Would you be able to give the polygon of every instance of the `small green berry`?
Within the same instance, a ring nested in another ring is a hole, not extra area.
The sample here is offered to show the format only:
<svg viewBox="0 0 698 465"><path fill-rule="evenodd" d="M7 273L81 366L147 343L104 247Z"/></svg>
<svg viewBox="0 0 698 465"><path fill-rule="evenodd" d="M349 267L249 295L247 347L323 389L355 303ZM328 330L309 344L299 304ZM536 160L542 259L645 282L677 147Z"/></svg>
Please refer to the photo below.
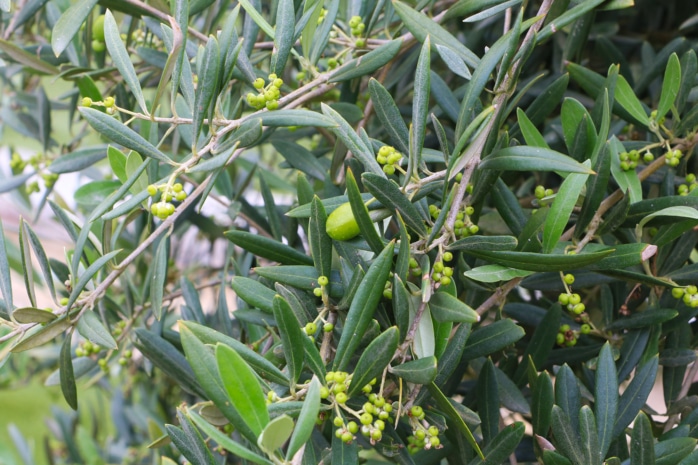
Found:
<svg viewBox="0 0 698 465"><path fill-rule="evenodd" d="M257 89L260 90L264 88L265 86L265 82L263 78L258 78L253 82L253 86Z"/></svg>
<svg viewBox="0 0 698 465"><path fill-rule="evenodd" d="M677 287L672 289L672 296L676 299L680 299L683 297L685 290L682 288Z"/></svg>
<svg viewBox="0 0 698 465"><path fill-rule="evenodd" d="M334 426L338 427L338 428L343 426L344 425L344 421L343 420L340 416L336 416L333 421Z"/></svg>
<svg viewBox="0 0 698 465"><path fill-rule="evenodd" d="M327 286L329 283L329 279L325 276L320 276L318 279L318 284L321 286Z"/></svg>
<svg viewBox="0 0 698 465"><path fill-rule="evenodd" d="M313 294L317 297L322 297L323 293L321 288L318 287L313 289Z"/></svg>
<svg viewBox="0 0 698 465"><path fill-rule="evenodd" d="M333 331L334 327L335 326L331 323L325 323L323 326L323 330L325 333L329 333Z"/></svg>
<svg viewBox="0 0 698 465"><path fill-rule="evenodd" d="M306 334L311 335L315 334L317 331L317 326L315 323L311 322L310 322L308 323L307 323L304 329L305 329Z"/></svg>
<svg viewBox="0 0 698 465"><path fill-rule="evenodd" d="M341 392L335 395L335 399L337 403L342 404L346 403L346 402L348 398L347 394L343 392Z"/></svg>
<svg viewBox="0 0 698 465"><path fill-rule="evenodd" d="M581 335L582 334L588 334L591 332L591 328L589 324L582 324L580 328Z"/></svg>
<svg viewBox="0 0 698 465"><path fill-rule="evenodd" d="M574 275L570 274L566 274L563 279L566 284L570 285L574 283L575 279Z"/></svg>
<svg viewBox="0 0 698 465"><path fill-rule="evenodd" d="M92 103L93 103L91 98L87 97L84 97L81 102L82 106L87 107L91 107Z"/></svg>

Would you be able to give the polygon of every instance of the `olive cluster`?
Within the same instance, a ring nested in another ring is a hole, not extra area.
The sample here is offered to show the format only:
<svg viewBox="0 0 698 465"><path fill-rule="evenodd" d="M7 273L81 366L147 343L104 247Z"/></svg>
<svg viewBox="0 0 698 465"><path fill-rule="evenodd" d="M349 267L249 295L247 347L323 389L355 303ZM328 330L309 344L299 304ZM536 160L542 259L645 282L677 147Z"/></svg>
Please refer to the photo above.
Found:
<svg viewBox="0 0 698 465"><path fill-rule="evenodd" d="M51 160L43 155L42 153L37 153L31 157L27 162L16 152L12 154L10 162L10 167L13 175L17 175L21 173L26 169L27 165L31 165L35 170L39 170L43 167L46 168L51 164ZM50 189L58 179L59 175L54 173L46 172L40 175L44 182L45 188ZM33 181L25 185L25 190L27 194L35 193L40 191L40 189L38 181Z"/></svg>
<svg viewBox="0 0 698 465"><path fill-rule="evenodd" d="M580 330L576 331L571 329L570 325L566 324L561 325L558 332L556 338L557 345L571 347L576 345L579 335L580 334L589 334L591 331L591 326L586 323L580 326Z"/></svg>
<svg viewBox="0 0 698 465"><path fill-rule="evenodd" d="M647 151L642 155L636 150L632 150L628 152L622 152L619 154L620 162L620 167L623 171L627 171L634 170L637 166L641 159L646 163L650 163L654 160L654 156L651 152Z"/></svg>
<svg viewBox="0 0 698 465"><path fill-rule="evenodd" d="M83 342L76 348L75 353L76 357L88 357L92 355L98 354L102 350L101 346L95 344L88 340Z"/></svg>
<svg viewBox="0 0 698 465"><path fill-rule="evenodd" d="M351 31L352 36L356 37L355 43L356 47L361 48L366 47L366 39L362 37L366 27L362 20L361 16L354 16L350 18L349 24Z"/></svg>
<svg viewBox="0 0 698 465"><path fill-rule="evenodd" d="M546 188L542 185L538 185L534 190L534 194L537 200L539 205L544 206L548 205L549 201L544 199L553 195L554 193L553 189L549 188Z"/></svg>
<svg viewBox="0 0 698 465"><path fill-rule="evenodd" d="M267 110L273 110L277 109L279 105L278 100L280 96L280 89L283 84L283 80L273 73L268 76L269 81L268 85L263 78L257 78L253 83L254 88L257 89L258 93L249 92L246 97L247 103L252 107L258 110L266 107Z"/></svg>
<svg viewBox="0 0 698 465"><path fill-rule="evenodd" d="M453 274L453 268L449 266L445 266L443 262L448 262L452 261L453 257L452 252L445 252L442 256L442 261L436 261L433 266L433 270L431 276L433 281L438 283L443 286L448 286L451 282Z"/></svg>
<svg viewBox="0 0 698 465"><path fill-rule="evenodd" d="M696 174L691 173L685 176L685 183L678 186L678 194L682 196L686 196L698 187L698 182L696 182Z"/></svg>
<svg viewBox="0 0 698 465"><path fill-rule="evenodd" d="M184 191L181 183L176 183L172 185L164 184L159 186L149 185L147 189L148 194L152 197L155 197L159 191L161 193L160 201L151 203L151 213L162 220L166 219L174 213L175 207L171 202L173 199L180 202L187 198L187 193Z"/></svg>
<svg viewBox="0 0 698 465"><path fill-rule="evenodd" d="M673 150L668 150L665 154L665 163L669 166L674 167L678 166L683 155L682 151L678 149Z"/></svg>
<svg viewBox="0 0 698 465"><path fill-rule="evenodd" d="M99 102L95 102L89 97L83 97L82 102L81 100L81 105L85 107L92 107L93 105L100 106L104 107L107 114L114 115L116 112L116 108L115 101L114 97L108 96L103 101Z"/></svg>
<svg viewBox="0 0 698 465"><path fill-rule="evenodd" d="M94 51L98 53L104 52L106 48L105 39L104 26L105 16L100 14L95 20L92 27L92 39L91 46Z"/></svg>
<svg viewBox="0 0 698 465"><path fill-rule="evenodd" d="M682 299L684 304L693 308L698 308L698 287L695 285L690 285L683 288L676 287L672 289L672 296L677 299Z"/></svg>
<svg viewBox="0 0 698 465"><path fill-rule="evenodd" d="M579 332L572 330L569 325L563 324L559 329L557 336L557 344L565 346L574 346L577 341L578 334L589 334L592 329L590 322L589 316L586 312L586 307L581 301L581 296L577 293L572 293L568 287L574 283L575 279L574 275L567 273L562 278L567 292L559 294L558 301L578 322L582 323Z"/></svg>
<svg viewBox="0 0 698 465"><path fill-rule="evenodd" d="M403 155L394 148L395 147L384 145L379 150L376 158L378 163L383 166L383 170L386 174L390 175L394 174L397 166L399 166L400 161Z"/></svg>
<svg viewBox="0 0 698 465"><path fill-rule="evenodd" d="M456 238L465 238L477 234L479 231L479 227L471 221L470 216L474 214L475 210L472 206L468 206L464 210L457 213L453 228L453 232ZM442 210L432 203L429 207L430 216L435 220L437 219ZM431 232L429 227L427 231Z"/></svg>
<svg viewBox="0 0 698 465"><path fill-rule="evenodd" d="M411 435L407 438L408 444L407 449L410 454L415 454L423 449L428 450L432 448L442 448L441 442L439 436L440 430L434 425L430 425L425 419L425 414L421 406L412 406L408 413L413 430Z"/></svg>

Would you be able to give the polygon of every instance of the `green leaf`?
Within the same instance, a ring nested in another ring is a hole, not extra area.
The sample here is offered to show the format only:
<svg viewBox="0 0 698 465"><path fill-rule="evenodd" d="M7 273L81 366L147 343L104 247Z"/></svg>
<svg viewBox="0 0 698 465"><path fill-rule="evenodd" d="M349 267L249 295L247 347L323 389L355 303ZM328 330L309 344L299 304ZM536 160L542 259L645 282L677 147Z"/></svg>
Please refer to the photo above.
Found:
<svg viewBox="0 0 698 465"><path fill-rule="evenodd" d="M519 125L521 131L527 144L527 145L537 147L549 149L549 147L543 136L540 132L530 120L524 111L519 107L517 110L517 118Z"/></svg>
<svg viewBox="0 0 698 465"><path fill-rule="evenodd" d="M650 360L639 367L632 379L618 401L618 407L613 428L613 438L621 436L626 428L644 406L654 385L656 379L658 367L658 356L654 355Z"/></svg>
<svg viewBox="0 0 698 465"><path fill-rule="evenodd" d="M583 463L591 465L595 465L601 463L603 460L599 453L599 440L596 428L596 420L593 412L589 406L585 405L580 409L579 420L579 427L582 449Z"/></svg>
<svg viewBox="0 0 698 465"><path fill-rule="evenodd" d="M320 127L327 128L337 128L340 124L330 115L326 116L322 114L306 110L281 109L270 112L264 112L258 115L254 115L255 118L261 118L263 125L271 127L304 126Z"/></svg>
<svg viewBox="0 0 698 465"><path fill-rule="evenodd" d="M120 253L122 249L118 249L110 252L96 260L91 264L79 278L77 282L73 288L68 300L67 308L71 308L76 301L87 284L106 264Z"/></svg>
<svg viewBox="0 0 698 465"><path fill-rule="evenodd" d="M365 186L383 206L400 213L404 223L422 236L426 236L426 229L424 220L415 206L402 192L399 187L393 180L389 180L384 177L370 173L363 173L362 180Z"/></svg>
<svg viewBox="0 0 698 465"><path fill-rule="evenodd" d="M676 100L681 84L681 68L679 59L676 53L672 53L668 60L665 72L660 99L658 105L656 118L658 120L665 116L670 110Z"/></svg>
<svg viewBox="0 0 698 465"><path fill-rule="evenodd" d="M29 246L29 241L27 229L27 223L22 219L19 230L19 240L21 263L25 286L31 306L36 307L35 278L35 274L33 268L33 263Z"/></svg>
<svg viewBox="0 0 698 465"><path fill-rule="evenodd" d="M107 155L107 147L101 146L88 147L83 149L79 149L67 154L60 156L49 165L48 170L53 173L57 174L61 174L80 171L104 159ZM112 169L122 182L125 181L119 174L112 163ZM122 155L120 151L112 147L109 147L109 154L113 150ZM110 160L111 163L111 155Z"/></svg>
<svg viewBox="0 0 698 465"><path fill-rule="evenodd" d="M522 358L523 362L518 367L514 377L512 379L520 385L525 379L527 370L531 363L536 367L544 365L555 343L557 334L560 326L562 314L562 307L558 304L553 304L547 311L533 333L530 341L527 345Z"/></svg>
<svg viewBox="0 0 698 465"><path fill-rule="evenodd" d="M433 382L427 385L429 392L440 410L453 422L460 433L465 436L466 439L471 446L476 452L481 460L485 461L485 456L476 441L469 428L464 421L462 417L450 401L450 399L446 397L436 384Z"/></svg>
<svg viewBox="0 0 698 465"><path fill-rule="evenodd" d="M655 459L656 465L676 465L683 459L694 451L697 440L691 437L677 437L655 443L654 447Z"/></svg>
<svg viewBox="0 0 698 465"><path fill-rule="evenodd" d="M105 11L104 27L105 43L114 64L118 69L121 76L128 86L136 99L142 112L147 115L148 113L147 107L139 80L130 58L129 54L121 38L117 23L110 10ZM108 115L101 113L106 116Z"/></svg>
<svg viewBox="0 0 698 465"><path fill-rule="evenodd" d="M141 154L145 155L165 163L172 163L171 160L148 141L131 129L116 120L113 117L92 108L84 107L80 107L79 110L88 123L99 133L111 140L126 147L136 151Z"/></svg>
<svg viewBox="0 0 698 465"><path fill-rule="evenodd" d="M22 234L25 235L29 243L40 266L44 280L44 282L47 287L51 297L55 300L56 294L51 269L48 258L39 238L26 221L22 218Z"/></svg>
<svg viewBox="0 0 698 465"><path fill-rule="evenodd" d="M645 126L649 128L650 121L645 109L628 82L622 75L618 75L615 92L615 98L618 103L635 118Z"/></svg>
<svg viewBox="0 0 698 465"><path fill-rule="evenodd" d="M398 347L399 330L396 326L392 326L384 331L371 342L363 352L354 370L355 375L349 388L347 395L351 397L360 392L363 387L371 382L372 379L379 378L392 359Z"/></svg>
<svg viewBox="0 0 698 465"><path fill-rule="evenodd" d="M294 4L293 0L280 0L277 5L274 44L274 50L272 54L270 69L272 73L282 76L291 50L294 44L295 18Z"/></svg>
<svg viewBox="0 0 698 465"><path fill-rule="evenodd" d="M192 424L188 418L180 411L176 413L182 429L169 425L165 426L168 433L177 448L188 461L201 465L216 465L211 453L198 430Z"/></svg>
<svg viewBox="0 0 698 465"><path fill-rule="evenodd" d="M255 273L270 280L301 289L312 291L317 285L317 280L319 276L314 266L298 265L282 265L278 266L259 267L254 268ZM334 298L341 298L344 293L344 288L338 273L334 272L328 277L330 281L330 296Z"/></svg>
<svg viewBox="0 0 698 465"><path fill-rule="evenodd" d="M34 54L28 52L13 43L3 39L0 39L0 49L16 62L21 64L41 73L51 75L55 75L59 74L59 69L53 65L40 59Z"/></svg>
<svg viewBox="0 0 698 465"><path fill-rule="evenodd" d="M325 177L325 169L323 165L315 156L312 152L298 144L290 141L282 140L272 140L272 144L277 151L282 155L291 167L296 169L319 181L324 181Z"/></svg>
<svg viewBox="0 0 698 465"><path fill-rule="evenodd" d="M460 250L465 251L478 250L489 251L493 250L502 251L513 250L517 247L518 243L517 239L512 236L484 236L476 235L457 240L448 246L448 250Z"/></svg>
<svg viewBox="0 0 698 465"><path fill-rule="evenodd" d="M351 60L345 63L332 73L328 82L340 82L345 81L370 74L388 63L397 54L400 49L402 44L402 40L391 40L360 57Z"/></svg>
<svg viewBox="0 0 698 465"><path fill-rule="evenodd" d="M581 440L579 436L573 429L571 425L570 419L567 415L558 405L554 405L552 409L552 428L554 432L555 440L555 444L558 450L571 460L575 464L581 464L585 463L582 456L582 451L580 450Z"/></svg>
<svg viewBox="0 0 698 465"><path fill-rule="evenodd" d="M608 256L613 253L614 249L609 249L604 251L568 255L558 254L544 254L528 252L520 252L510 251L502 252L479 250L469 250L467 253L503 266L523 270L543 272L544 271L561 271L581 268L595 263Z"/></svg>
<svg viewBox="0 0 698 465"><path fill-rule="evenodd" d="M256 435L260 435L269 422L269 415L266 408L265 397L252 369L236 351L219 342L216 346L216 356L219 372L233 407L237 410L245 422Z"/></svg>
<svg viewBox="0 0 698 465"><path fill-rule="evenodd" d="M197 64L199 82L196 89L193 112L192 127L192 153L196 152L197 139L201 131L204 120L209 114L213 115L213 111L209 113L210 104L218 91L218 86L220 62L220 52L218 42L215 37L209 36L202 53L199 53L200 60Z"/></svg>
<svg viewBox="0 0 698 465"><path fill-rule="evenodd" d="M278 294L273 301L273 312L278 328L290 377L290 385L293 390L303 368L304 352L303 342L302 338L307 337L301 330L300 324L287 301Z"/></svg>
<svg viewBox="0 0 698 465"><path fill-rule="evenodd" d="M437 23L430 18L412 8L404 3L397 0L393 0L393 7L402 20L405 26L414 36L418 40L423 43L428 35L433 43L448 47L459 55L471 68L476 68L479 64L479 58L450 33Z"/></svg>
<svg viewBox="0 0 698 465"><path fill-rule="evenodd" d="M294 427L294 422L292 418L287 415L282 414L269 422L261 433L257 441L257 445L270 456L274 456L276 452L290 437Z"/></svg>
<svg viewBox="0 0 698 465"><path fill-rule="evenodd" d="M70 327L71 327L71 320L65 316L55 320L47 325L42 327L37 331L26 336L16 345L9 351L13 353L17 353L32 349L52 341L56 337Z"/></svg>
<svg viewBox="0 0 698 465"><path fill-rule="evenodd" d="M251 253L270 260L289 265L313 265L313 258L297 250L274 239L242 231L231 230L224 233L227 238L236 245Z"/></svg>
<svg viewBox="0 0 698 465"><path fill-rule="evenodd" d="M341 195L321 200L326 212L328 215L333 211L348 202L349 200L347 195ZM311 203L309 202L299 206L289 211L286 215L293 218L309 218L311 214ZM361 196L364 203L372 199L374 197L369 193L363 193Z"/></svg>
<svg viewBox="0 0 698 465"><path fill-rule="evenodd" d="M431 313L435 320L440 323L446 322L471 323L479 322L480 318L477 312L457 298L446 292L435 292L432 296L429 302Z"/></svg>
<svg viewBox="0 0 698 465"><path fill-rule="evenodd" d="M347 367L372 319L377 305L382 296L385 284L391 269L394 246L394 242L390 242L368 269L355 296L352 301L347 314L341 337L336 350L333 369L341 371Z"/></svg>
<svg viewBox="0 0 698 465"><path fill-rule="evenodd" d="M40 323L38 324L48 323L56 319L56 315L50 311L45 310L33 307L23 307L15 309L12 313L12 317L16 322L21 324L34 323Z"/></svg>
<svg viewBox="0 0 698 465"><path fill-rule="evenodd" d="M234 440L217 428L208 422L193 410L189 409L187 414L192 421L209 437L214 440L217 444L238 457L242 458L261 465L271 465L272 463L267 459L246 448Z"/></svg>
<svg viewBox="0 0 698 465"><path fill-rule="evenodd" d="M516 146L505 148L491 154L484 159L479 165L479 169L490 169L502 171L556 171L569 173L596 174L589 167L579 163L570 157L559 152L544 148L528 146Z"/></svg>
<svg viewBox="0 0 698 465"><path fill-rule="evenodd" d="M631 435L630 450L630 465L655 465L654 442L654 438L649 418L644 412L640 411L635 419L633 430Z"/></svg>
<svg viewBox="0 0 698 465"><path fill-rule="evenodd" d="M363 200L357 183L355 179L351 168L348 168L346 174L346 187L351 211L361 234L366 241L373 252L378 254L383 250L385 246L381 238L375 228L373 221L369 215L369 212Z"/></svg>
<svg viewBox="0 0 698 465"><path fill-rule="evenodd" d="M334 110L328 105L322 103L321 106L323 113L334 121L338 126L333 130L337 136L363 165L366 170L383 178L387 177L378 163L371 148L367 146L350 125Z"/></svg>
<svg viewBox="0 0 698 465"><path fill-rule="evenodd" d="M462 58L457 53L447 46L439 44L435 44L435 47L438 53L444 62L451 71L456 74L467 80L471 79L472 76L470 71Z"/></svg>
<svg viewBox="0 0 698 465"><path fill-rule="evenodd" d="M296 426L290 439L286 454L286 461L291 460L304 444L308 444L316 423L321 403L320 392L321 384L317 377L313 377L311 381L304 399L302 408L297 421Z"/></svg>
<svg viewBox="0 0 698 465"><path fill-rule="evenodd" d="M508 281L515 278L528 276L534 273L533 271L518 270L495 264L496 265L485 265L473 268L465 272L463 275L475 281L489 283L504 281ZM478 236L470 236L474 238Z"/></svg>
<svg viewBox="0 0 698 465"><path fill-rule="evenodd" d="M117 344L110 332L105 327L95 312L91 310L83 312L77 324L77 330L82 336L94 343L104 348L111 349L117 349Z"/></svg>
<svg viewBox="0 0 698 465"><path fill-rule="evenodd" d="M663 216L675 218L698 220L698 210L695 208L687 206L674 206L660 210L648 215L639 222L637 228L640 230L650 221L655 218Z"/></svg>
<svg viewBox="0 0 698 465"><path fill-rule="evenodd" d="M242 436L251 441L256 441L257 436L247 425L238 411L231 405L224 385L219 375L217 361L213 351L208 347L186 326L186 322L180 321L180 335L183 348L187 359L204 392L219 410L231 423Z"/></svg>
<svg viewBox="0 0 698 465"><path fill-rule="evenodd" d="M589 175L570 173L562 183L554 200L546 219L543 232L543 252L547 254L551 253L558 243L563 232L569 221L570 217ZM590 162L586 161L583 166L590 167Z"/></svg>
<svg viewBox="0 0 698 465"><path fill-rule="evenodd" d="M416 68L414 78L412 102L412 123L410 126L408 174L419 176L418 171L422 161L422 152L426 131L427 118L429 109L430 85L430 73L431 63L430 48L431 40L427 34L422 46ZM409 183L409 176L406 176L405 184ZM409 225L409 221L406 218L405 222Z"/></svg>
<svg viewBox="0 0 698 465"><path fill-rule="evenodd" d="M480 426L483 437L483 441L487 446L497 434L499 430L500 416L500 403L498 391L498 387L494 364L488 357L479 374L477 384L478 413L482 421Z"/></svg>
<svg viewBox="0 0 698 465"><path fill-rule="evenodd" d="M601 350L598 358L594 392L595 402L595 410L600 449L600 457L605 457L613 438L613 431L618 409L618 382L615 364L610 346L607 342Z"/></svg>
<svg viewBox="0 0 698 465"><path fill-rule="evenodd" d="M435 356L430 356L400 364L390 368L390 372L407 382L422 385L427 385L433 382L437 375L437 360Z"/></svg>
<svg viewBox="0 0 698 465"><path fill-rule="evenodd" d="M503 428L490 442L482 451L483 456L481 455L470 461L468 465L474 465L502 463L508 457L511 455L519 444L525 433L525 426L523 422L515 422Z"/></svg>
<svg viewBox="0 0 698 465"><path fill-rule="evenodd" d="M615 320L604 328L608 331L613 331L635 329L654 326L671 320L680 314L677 310L670 309L651 308L644 311L634 313L627 317L621 317Z"/></svg>
<svg viewBox="0 0 698 465"><path fill-rule="evenodd" d="M572 23L604 2L606 0L586 0L567 10L552 21L548 22L546 26L538 33L537 41L539 43L548 38L554 33L561 30L566 26Z"/></svg>
<svg viewBox="0 0 698 465"><path fill-rule="evenodd" d="M554 402L554 395L552 382L550 376L547 371L541 373L532 385L531 408L531 419L534 434L547 437L550 427L552 419L552 410Z"/></svg>
<svg viewBox="0 0 698 465"><path fill-rule="evenodd" d="M169 241L167 237L162 237L158 243L153 262L153 272L151 276L150 293L151 308L157 320L162 317L164 288L166 283L168 268L168 261Z"/></svg>
<svg viewBox="0 0 698 465"><path fill-rule="evenodd" d="M409 153L409 131L395 102L392 96L378 80L371 78L368 84L368 88L375 110L376 114L391 141L400 153Z"/></svg>
<svg viewBox="0 0 698 465"><path fill-rule="evenodd" d="M486 356L494 353L514 343L523 337L525 333L522 328L509 319L502 319L486 326L482 326L473 332L466 343L463 356L467 360L472 360L482 356Z"/></svg>
<svg viewBox="0 0 698 465"><path fill-rule="evenodd" d="M205 397L205 393L197 381L194 372L184 356L174 345L159 335L144 328L139 328L134 331L138 339L135 343L137 347L153 364L178 383L186 392L203 397Z"/></svg>
<svg viewBox="0 0 698 465"><path fill-rule="evenodd" d="M0 220L0 291L2 294L3 299L8 312L14 308L13 301L13 296L9 261L8 259L7 248L5 244L5 237L1 219Z"/></svg>
<svg viewBox="0 0 698 465"><path fill-rule="evenodd" d="M239 2L253 21L265 32L271 39L275 39L275 34L274 29L261 15L255 8L249 0L240 0Z"/></svg>
<svg viewBox="0 0 698 465"><path fill-rule="evenodd" d="M77 389L72 365L71 346L71 339L70 335L67 335L62 345L59 358L60 380L62 394L68 404L73 410L77 410L78 404Z"/></svg>
<svg viewBox="0 0 698 465"><path fill-rule="evenodd" d="M70 45L72 40L96 4L98 0L81 0L73 4L65 11L54 25L51 35L51 45L56 58Z"/></svg>

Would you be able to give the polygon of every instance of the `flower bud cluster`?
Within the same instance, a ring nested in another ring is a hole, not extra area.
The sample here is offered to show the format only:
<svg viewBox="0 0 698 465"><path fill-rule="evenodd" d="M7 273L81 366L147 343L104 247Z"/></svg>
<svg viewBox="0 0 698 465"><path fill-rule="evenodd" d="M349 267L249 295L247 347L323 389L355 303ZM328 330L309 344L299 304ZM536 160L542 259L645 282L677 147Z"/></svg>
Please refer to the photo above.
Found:
<svg viewBox="0 0 698 465"><path fill-rule="evenodd" d="M682 151L678 149L673 150L668 150L665 154L665 162L669 167L674 167L678 166L680 162L683 155Z"/></svg>
<svg viewBox="0 0 698 465"><path fill-rule="evenodd" d="M686 196L697 188L698 188L698 182L696 182L696 174L691 173L685 176L685 183L678 186L678 194L682 196Z"/></svg>
<svg viewBox="0 0 698 465"><path fill-rule="evenodd" d="M408 413L412 427L412 435L407 437L408 444L407 449L410 454L415 454L423 449L428 450L434 448L439 449L443 447L439 437L440 432L437 426L429 424L425 419L425 414L421 406L413 406Z"/></svg>
<svg viewBox="0 0 698 465"><path fill-rule="evenodd" d="M695 285L690 285L683 288L678 287L672 289L672 296L677 299L681 299L685 305L694 308L698 308L698 287Z"/></svg>
<svg viewBox="0 0 698 465"><path fill-rule="evenodd" d="M160 201L151 203L151 213L162 220L166 219L175 212L175 207L170 201L175 200L181 202L187 198L187 193L184 191L181 183L176 183L173 185L167 184L163 184L159 186L153 185L149 185L147 189L148 193L151 197L155 197L159 191L161 193Z"/></svg>
<svg viewBox="0 0 698 465"><path fill-rule="evenodd" d="M654 160L654 156L651 152L647 151L641 156L638 150L632 150L628 152L622 152L619 154L620 162L620 167L623 171L627 171L634 170L637 166L641 159L645 163L650 163Z"/></svg>

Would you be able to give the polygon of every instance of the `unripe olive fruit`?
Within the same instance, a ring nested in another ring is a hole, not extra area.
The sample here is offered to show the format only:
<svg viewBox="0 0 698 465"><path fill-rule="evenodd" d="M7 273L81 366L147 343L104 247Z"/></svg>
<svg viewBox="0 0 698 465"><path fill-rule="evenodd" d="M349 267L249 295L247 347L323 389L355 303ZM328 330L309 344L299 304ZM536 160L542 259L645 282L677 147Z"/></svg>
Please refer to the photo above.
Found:
<svg viewBox="0 0 698 465"><path fill-rule="evenodd" d="M92 38L101 42L105 42L104 25L105 15L99 15L95 20L93 24L92 31Z"/></svg>
<svg viewBox="0 0 698 465"><path fill-rule="evenodd" d="M350 203L344 203L330 213L327 219L326 226L326 232L331 238L339 241L348 240L358 235L360 231L358 224L353 214Z"/></svg>

